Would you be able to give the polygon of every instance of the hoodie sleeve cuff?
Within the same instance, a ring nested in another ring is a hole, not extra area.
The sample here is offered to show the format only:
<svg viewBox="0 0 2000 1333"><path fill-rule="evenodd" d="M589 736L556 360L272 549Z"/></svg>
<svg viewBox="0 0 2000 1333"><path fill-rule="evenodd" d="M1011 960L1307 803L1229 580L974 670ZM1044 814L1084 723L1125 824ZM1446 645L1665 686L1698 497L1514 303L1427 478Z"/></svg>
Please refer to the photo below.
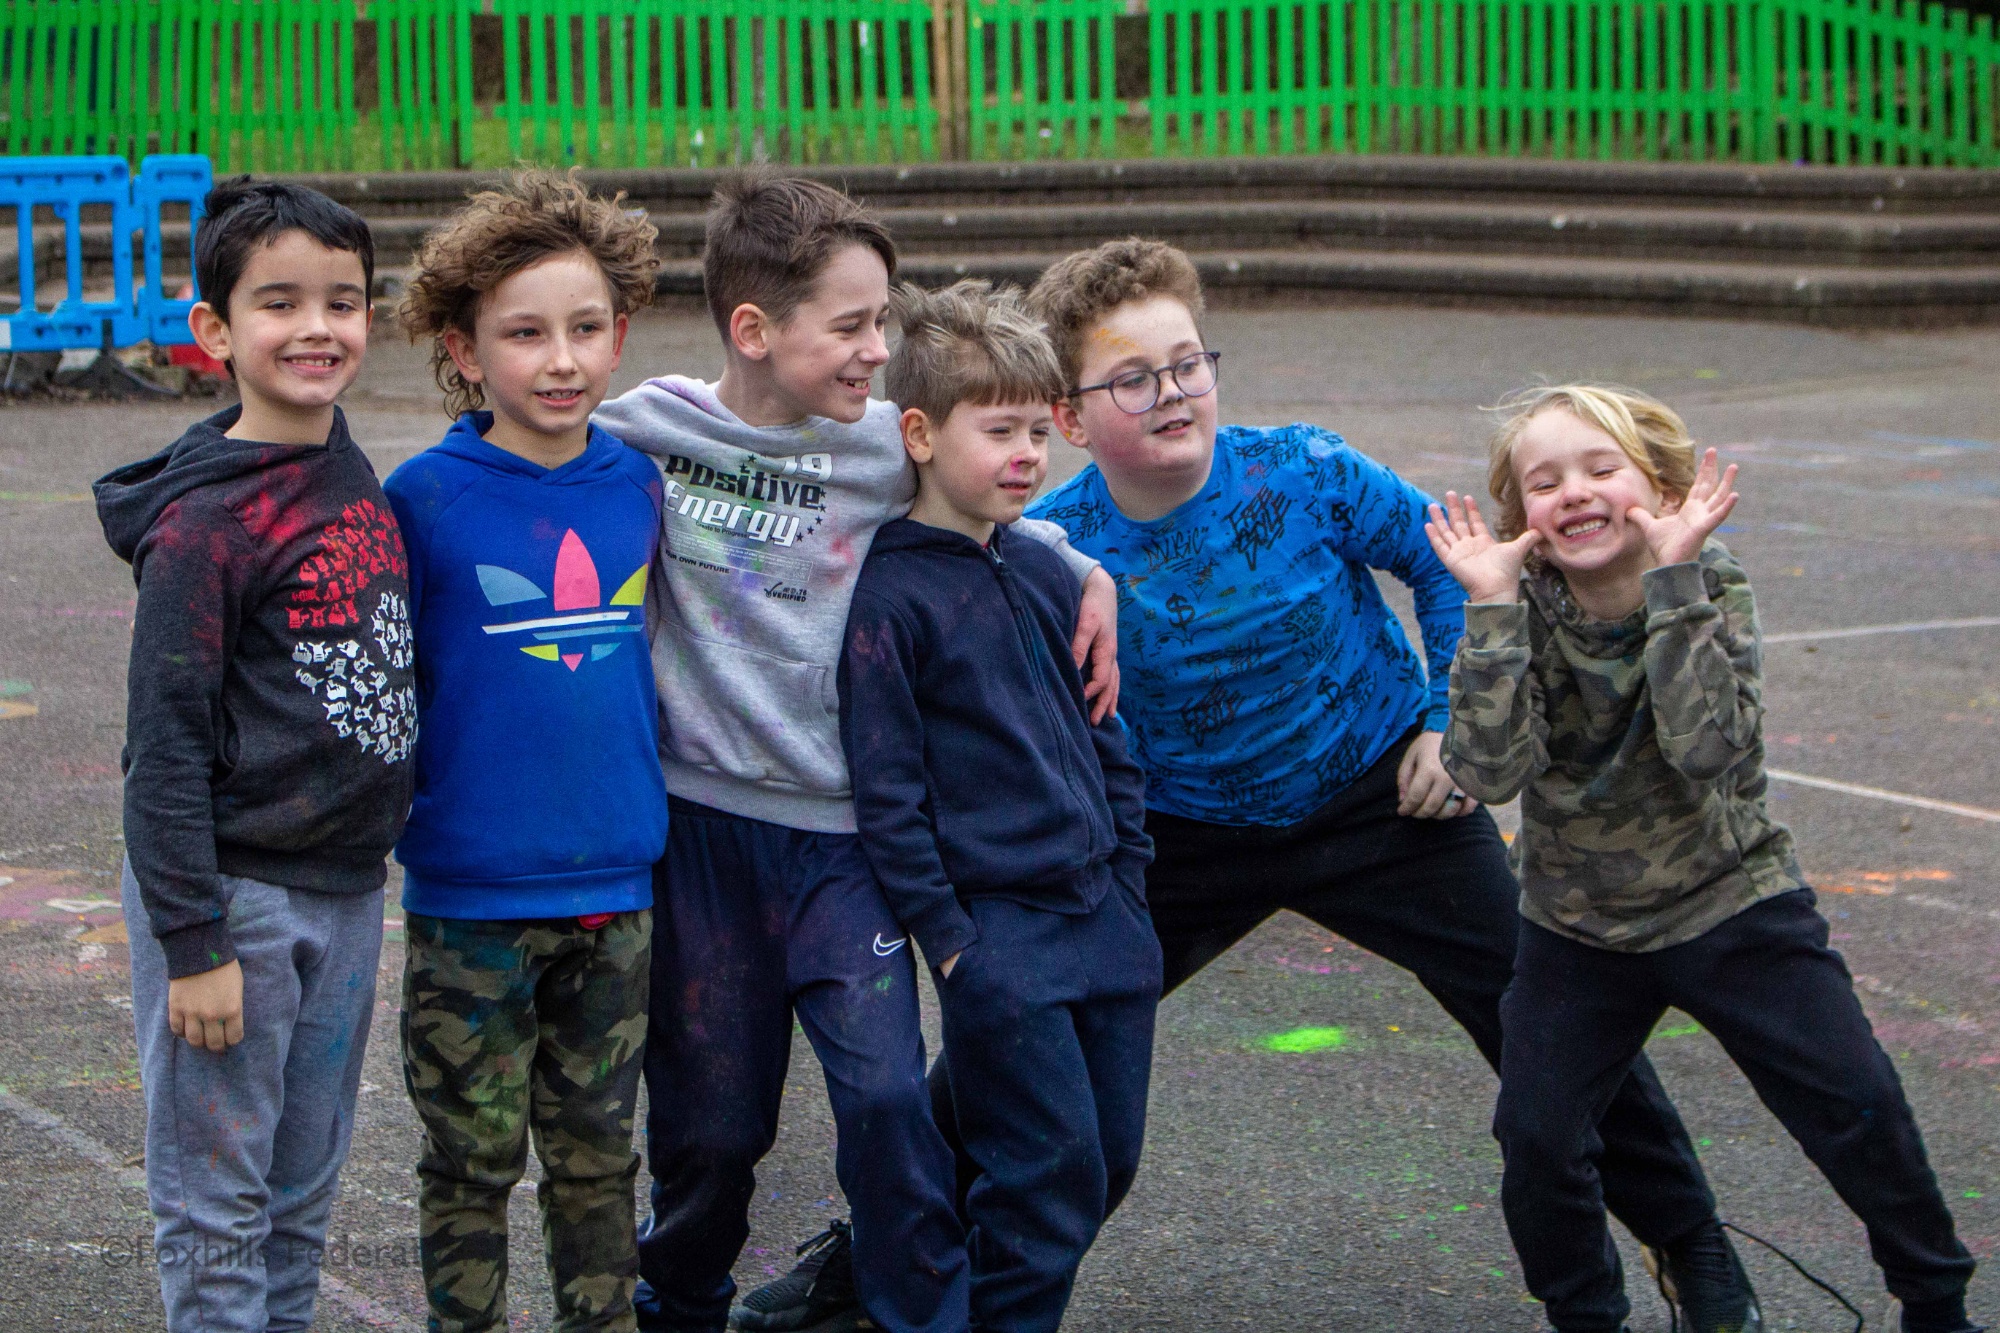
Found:
<svg viewBox="0 0 2000 1333"><path fill-rule="evenodd" d="M978 940L980 931L954 895L942 899L920 914L904 923L907 930L916 940L930 966L937 967Z"/></svg>
<svg viewBox="0 0 2000 1333"><path fill-rule="evenodd" d="M1641 577L1649 618L1689 606L1707 603L1709 599L1701 565L1698 560L1662 566L1646 571Z"/></svg>
<svg viewBox="0 0 2000 1333"><path fill-rule="evenodd" d="M158 938L165 956L168 978L175 980L211 971L238 959L225 918L181 928Z"/></svg>
<svg viewBox="0 0 2000 1333"><path fill-rule="evenodd" d="M1464 649L1475 652L1488 651L1524 646L1528 643L1528 608L1523 601L1508 602L1469 603L1464 606L1465 623Z"/></svg>

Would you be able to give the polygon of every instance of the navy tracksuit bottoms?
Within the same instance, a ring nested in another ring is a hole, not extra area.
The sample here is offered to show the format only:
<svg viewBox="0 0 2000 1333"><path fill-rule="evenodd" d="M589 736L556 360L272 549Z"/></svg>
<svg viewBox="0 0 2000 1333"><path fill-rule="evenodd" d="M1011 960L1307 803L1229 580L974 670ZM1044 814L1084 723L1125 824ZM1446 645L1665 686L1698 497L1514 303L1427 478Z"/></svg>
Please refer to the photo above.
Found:
<svg viewBox="0 0 2000 1333"><path fill-rule="evenodd" d="M1632 1070L1652 1029L1669 1006L1683 1010L1714 1035L1757 1092L1863 1223L1889 1289L1908 1306L1950 1299L1963 1291L1975 1265L1955 1231L1896 1072L1875 1037L1810 889L1769 898L1690 942L1640 954L1598 949L1524 921L1513 980L1501 1004L1504 1038L1495 1132L1504 1153L1503 1210L1530 1289L1563 1333L1619 1329L1629 1312L1617 1253L1607 1226L1599 1164L1606 1152L1600 1117Z"/></svg>
<svg viewBox="0 0 2000 1333"><path fill-rule="evenodd" d="M1065 915L986 896L966 903L980 937L960 955L948 978L934 972L942 1014L944 1052L939 1062L957 1096L957 1133L977 1173L964 1203L972 1271L971 1328L987 1333L1053 1333L1061 1324L1081 1259L1136 1177L1142 1147L1156 1010L1161 984L1161 954L1147 910L1134 890L1115 883L1095 911Z"/></svg>
<svg viewBox="0 0 2000 1333"><path fill-rule="evenodd" d="M646 1125L653 1212L638 1241L642 1284L635 1304L643 1330L721 1331L736 1288L730 1270L747 1236L755 1166L774 1144L796 1015L823 1067L837 1131L836 1175L852 1209L855 1284L862 1304L878 1327L898 1333L957 1333L967 1327L969 1287L963 1232L953 1205L951 1154L929 1114L913 951L887 904L856 836L801 831L673 799L667 854L656 871L650 1025L643 1068L651 1104Z"/></svg>

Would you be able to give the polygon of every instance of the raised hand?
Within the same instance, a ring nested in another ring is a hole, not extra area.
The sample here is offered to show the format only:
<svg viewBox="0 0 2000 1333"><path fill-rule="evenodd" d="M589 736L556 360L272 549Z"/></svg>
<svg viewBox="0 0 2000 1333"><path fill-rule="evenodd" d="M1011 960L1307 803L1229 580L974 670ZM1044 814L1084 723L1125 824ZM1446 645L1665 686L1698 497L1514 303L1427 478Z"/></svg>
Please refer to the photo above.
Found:
<svg viewBox="0 0 2000 1333"><path fill-rule="evenodd" d="M1501 542L1490 532L1473 499L1448 490L1444 507L1432 503L1425 531L1436 553L1473 602L1509 602L1517 600L1519 579L1526 556L1542 540L1542 534L1532 528L1511 541Z"/></svg>
<svg viewBox="0 0 2000 1333"><path fill-rule="evenodd" d="M1716 449L1707 449L1686 497L1674 511L1656 516L1637 506L1627 510L1627 517L1644 535L1654 568L1694 560L1708 537L1725 521L1740 497L1732 488L1738 469L1733 463L1718 477L1718 459Z"/></svg>

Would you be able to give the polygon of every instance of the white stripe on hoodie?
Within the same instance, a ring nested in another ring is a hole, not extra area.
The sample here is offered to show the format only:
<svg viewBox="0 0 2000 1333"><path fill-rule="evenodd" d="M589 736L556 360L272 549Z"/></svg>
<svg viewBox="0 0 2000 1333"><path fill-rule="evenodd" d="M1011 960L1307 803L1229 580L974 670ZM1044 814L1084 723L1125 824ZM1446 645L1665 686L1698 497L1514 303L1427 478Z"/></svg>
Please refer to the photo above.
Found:
<svg viewBox="0 0 2000 1333"><path fill-rule="evenodd" d="M681 376L655 378L599 408L595 422L656 461L666 480L659 576L651 584L660 626L652 656L661 711L661 757L669 793L732 813L809 831L851 833L857 827L840 735L835 678L852 592L877 528L909 511L917 475L902 446L897 407L875 399L854 425L817 417L771 428L747 425L719 401L712 384ZM1023 519L1016 529L1051 544L1082 578L1098 564L1070 548L1059 525Z"/></svg>

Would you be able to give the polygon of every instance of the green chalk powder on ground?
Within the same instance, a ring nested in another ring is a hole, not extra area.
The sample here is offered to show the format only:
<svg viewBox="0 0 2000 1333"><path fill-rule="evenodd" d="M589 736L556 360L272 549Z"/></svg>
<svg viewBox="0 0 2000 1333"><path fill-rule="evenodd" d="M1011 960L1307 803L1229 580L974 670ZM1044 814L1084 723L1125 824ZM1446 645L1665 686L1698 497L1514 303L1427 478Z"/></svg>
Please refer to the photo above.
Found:
<svg viewBox="0 0 2000 1333"><path fill-rule="evenodd" d="M1258 1044L1264 1049L1278 1053L1301 1054L1340 1048L1346 1044L1347 1036L1345 1029L1337 1026L1303 1027L1263 1037Z"/></svg>

